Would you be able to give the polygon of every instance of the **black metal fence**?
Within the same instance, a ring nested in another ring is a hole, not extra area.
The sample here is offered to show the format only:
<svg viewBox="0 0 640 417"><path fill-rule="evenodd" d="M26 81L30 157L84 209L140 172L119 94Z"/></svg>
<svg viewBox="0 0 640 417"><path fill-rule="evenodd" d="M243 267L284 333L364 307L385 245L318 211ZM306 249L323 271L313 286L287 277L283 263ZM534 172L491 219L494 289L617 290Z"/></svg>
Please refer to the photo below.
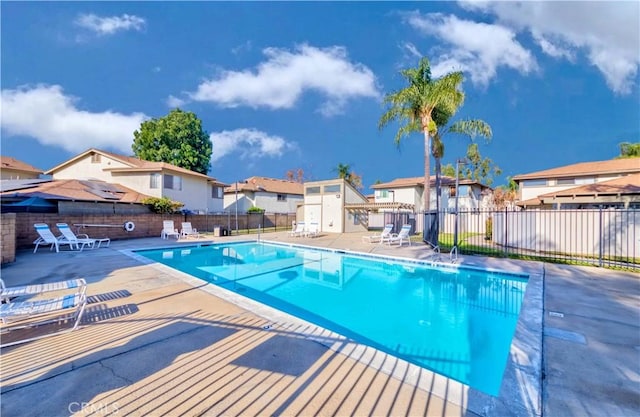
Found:
<svg viewBox="0 0 640 417"><path fill-rule="evenodd" d="M291 230L292 224L296 219L296 213L247 213L221 212L210 214L191 214L185 215L185 220L199 225L199 230L214 232L218 230L225 234L236 234L257 233L258 230L267 231Z"/></svg>
<svg viewBox="0 0 640 417"><path fill-rule="evenodd" d="M457 247L458 253L540 260L626 269L640 272L640 210L595 209L588 210L460 211L457 216L452 212L422 213L424 228L423 239L428 240L429 235L433 236L437 226L438 245L443 253ZM437 217L438 221L430 221Z"/></svg>

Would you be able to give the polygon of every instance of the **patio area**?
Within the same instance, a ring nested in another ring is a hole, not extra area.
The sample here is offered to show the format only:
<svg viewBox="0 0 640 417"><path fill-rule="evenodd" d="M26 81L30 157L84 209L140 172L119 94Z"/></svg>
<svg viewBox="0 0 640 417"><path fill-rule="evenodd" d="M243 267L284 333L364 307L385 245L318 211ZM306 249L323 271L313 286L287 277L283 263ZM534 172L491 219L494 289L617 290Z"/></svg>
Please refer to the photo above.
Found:
<svg viewBox="0 0 640 417"><path fill-rule="evenodd" d="M508 401L480 398L440 376L310 324L278 315L240 297L222 298L214 286L156 264L141 261L129 253L133 249L174 246L210 241L255 240L254 235L179 240L154 238L111 241L110 247L78 252L18 251L16 262L2 267L2 279L10 286L82 277L87 280L89 301L80 329L1 350L2 415L23 415L116 414L129 415L265 415L308 416L331 415L445 415L449 416L566 415L637 415L640 409L640 275L595 268L477 257L461 257L459 264L534 274L544 277L541 344L542 369L538 370L538 392L513 392L503 386L503 394L516 395L532 403L510 407ZM362 234L324 234L316 238L290 237L287 232L262 234L264 240L416 259L432 259L433 253L420 243L399 248L362 242Z"/></svg>

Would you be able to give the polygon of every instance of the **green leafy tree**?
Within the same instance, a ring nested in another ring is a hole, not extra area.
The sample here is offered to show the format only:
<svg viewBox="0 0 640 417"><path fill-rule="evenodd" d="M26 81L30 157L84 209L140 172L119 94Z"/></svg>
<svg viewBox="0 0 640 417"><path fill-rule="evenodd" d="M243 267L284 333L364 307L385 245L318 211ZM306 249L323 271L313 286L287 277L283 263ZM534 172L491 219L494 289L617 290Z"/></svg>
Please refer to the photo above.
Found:
<svg viewBox="0 0 640 417"><path fill-rule="evenodd" d="M486 157L483 158L478 149L478 143L473 143L468 146L466 156L467 164L459 166L459 174L460 178L470 179L488 186L492 185L494 175L501 175L502 171L490 158ZM449 176L455 176L456 170L453 164L448 164L442 167L442 172Z"/></svg>
<svg viewBox="0 0 640 417"><path fill-rule="evenodd" d="M146 121L141 124L140 129L134 132L134 139L132 147L135 156L143 160L168 163L206 175L209 169L212 150L212 143L207 132L203 130L201 121L191 112L185 112L179 109L174 109L165 117Z"/></svg>
<svg viewBox="0 0 640 417"><path fill-rule="evenodd" d="M636 143L623 142L619 145L620 147L620 155L615 158L616 159L633 158L640 157L640 142Z"/></svg>
<svg viewBox="0 0 640 417"><path fill-rule="evenodd" d="M148 206L155 213L166 214L170 214L178 212L184 205L183 203L174 201L166 197L159 198L155 197L150 197L143 200L142 203Z"/></svg>
<svg viewBox="0 0 640 417"><path fill-rule="evenodd" d="M464 101L464 94L460 89L463 78L462 72L453 72L437 79L432 78L428 58L422 58L417 68L402 69L401 74L407 82L409 86L385 96L384 100L387 110L381 117L378 123L380 130L395 120L401 124L394 138L396 145L400 144L402 138L414 132L422 132L424 139L424 204L425 210L430 210L430 170L431 136L437 132L437 126L444 126L449 119L458 109Z"/></svg>

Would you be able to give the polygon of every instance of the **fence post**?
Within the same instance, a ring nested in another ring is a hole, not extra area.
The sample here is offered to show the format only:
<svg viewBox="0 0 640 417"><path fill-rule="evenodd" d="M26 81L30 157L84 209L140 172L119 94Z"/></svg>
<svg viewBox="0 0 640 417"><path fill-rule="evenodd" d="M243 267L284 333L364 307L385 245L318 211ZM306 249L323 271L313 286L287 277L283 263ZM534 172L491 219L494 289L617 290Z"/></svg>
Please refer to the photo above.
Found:
<svg viewBox="0 0 640 417"><path fill-rule="evenodd" d="M504 213L504 249L505 257L508 257L508 218L507 220L508 213L507 209L505 206Z"/></svg>
<svg viewBox="0 0 640 417"><path fill-rule="evenodd" d="M599 266L602 267L603 265L603 210L601 206L599 209L599 240L598 238L599 246Z"/></svg>

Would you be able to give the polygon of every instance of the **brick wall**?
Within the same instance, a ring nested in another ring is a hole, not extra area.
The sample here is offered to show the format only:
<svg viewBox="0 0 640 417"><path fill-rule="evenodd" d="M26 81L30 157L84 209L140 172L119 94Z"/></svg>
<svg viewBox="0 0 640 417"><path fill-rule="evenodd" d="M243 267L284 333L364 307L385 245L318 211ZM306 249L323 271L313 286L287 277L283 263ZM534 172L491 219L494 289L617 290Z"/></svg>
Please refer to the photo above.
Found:
<svg viewBox="0 0 640 417"><path fill-rule="evenodd" d="M1 235L0 245L1 257L1 263L3 264L15 261L16 245L16 235L15 231L16 225L16 213L8 213L2 215L0 219Z"/></svg>
<svg viewBox="0 0 640 417"><path fill-rule="evenodd" d="M85 233L92 238L101 238L108 237L112 240L149 237L159 237L162 229L163 220L173 220L176 228L180 230L182 221L190 221L193 227L202 232L213 232L215 227L222 227L235 230L235 215L223 214L191 215L176 214L164 215L151 213L137 214L86 214L26 213L7 213L2 215L2 262L5 262L5 247L15 249L33 248L33 243L38 237L34 227L34 223L45 223L49 225L55 236L60 234L56 227L56 223L67 223L75 233ZM290 227L291 221L296 219L294 215L280 214L238 214L238 225L240 229L256 228L259 223L263 228ZM135 224L135 229L128 233L124 228L124 223L130 221ZM12 217L15 221L15 227L12 229L4 224ZM94 226L77 228L76 224L89 224ZM8 262L13 261L14 256Z"/></svg>

